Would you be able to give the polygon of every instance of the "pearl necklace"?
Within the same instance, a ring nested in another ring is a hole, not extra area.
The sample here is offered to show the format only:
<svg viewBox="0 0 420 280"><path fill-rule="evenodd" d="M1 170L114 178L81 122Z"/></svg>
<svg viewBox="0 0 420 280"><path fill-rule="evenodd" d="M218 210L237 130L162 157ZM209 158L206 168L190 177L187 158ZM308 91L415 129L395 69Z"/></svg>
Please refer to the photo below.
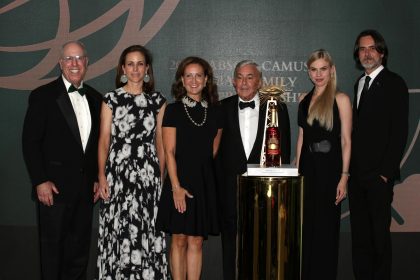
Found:
<svg viewBox="0 0 420 280"><path fill-rule="evenodd" d="M201 105L204 109L204 117L202 122L200 123L195 122L190 115L187 108L188 107L192 108L195 107L198 102L194 100L193 100L187 96L185 96L182 98L182 102L187 116L194 125L200 127L204 125L206 121L207 115L207 109L208 105L206 101L204 100L203 99L200 103Z"/></svg>

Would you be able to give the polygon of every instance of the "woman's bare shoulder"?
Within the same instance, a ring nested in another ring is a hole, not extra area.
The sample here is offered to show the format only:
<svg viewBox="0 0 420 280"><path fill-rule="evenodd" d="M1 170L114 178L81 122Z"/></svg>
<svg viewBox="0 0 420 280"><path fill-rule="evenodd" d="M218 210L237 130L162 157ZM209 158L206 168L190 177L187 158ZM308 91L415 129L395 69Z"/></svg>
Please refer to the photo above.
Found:
<svg viewBox="0 0 420 280"><path fill-rule="evenodd" d="M299 103L305 98L308 93L301 93L298 98Z"/></svg>
<svg viewBox="0 0 420 280"><path fill-rule="evenodd" d="M336 98L337 102L341 102L339 103L346 102L350 102L350 98L349 97L346 93L342 92L339 92L336 94Z"/></svg>

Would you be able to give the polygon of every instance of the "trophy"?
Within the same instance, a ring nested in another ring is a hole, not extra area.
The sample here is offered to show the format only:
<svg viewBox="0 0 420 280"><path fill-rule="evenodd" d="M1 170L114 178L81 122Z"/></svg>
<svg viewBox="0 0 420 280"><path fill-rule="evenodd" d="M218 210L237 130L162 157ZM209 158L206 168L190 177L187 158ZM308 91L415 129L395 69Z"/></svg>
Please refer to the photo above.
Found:
<svg viewBox="0 0 420 280"><path fill-rule="evenodd" d="M265 133L264 133L260 159L260 167L281 167L281 135L279 129L279 125L278 112L277 108L282 102L282 95L284 94L284 90L282 88L275 86L268 86L260 89L259 93L261 102L261 108L267 102L265 118Z"/></svg>

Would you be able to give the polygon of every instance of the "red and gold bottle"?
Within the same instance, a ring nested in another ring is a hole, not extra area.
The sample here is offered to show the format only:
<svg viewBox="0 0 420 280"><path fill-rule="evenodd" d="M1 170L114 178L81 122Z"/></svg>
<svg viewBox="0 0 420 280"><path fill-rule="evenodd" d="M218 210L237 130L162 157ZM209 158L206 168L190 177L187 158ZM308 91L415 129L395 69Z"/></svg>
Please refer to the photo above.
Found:
<svg viewBox="0 0 420 280"><path fill-rule="evenodd" d="M271 115L271 121L267 128L266 133L266 151L265 155L266 159L266 167L280 167L281 163L281 155L280 142L281 138L280 133L278 128L277 115L277 107L274 103L270 103L269 108Z"/></svg>

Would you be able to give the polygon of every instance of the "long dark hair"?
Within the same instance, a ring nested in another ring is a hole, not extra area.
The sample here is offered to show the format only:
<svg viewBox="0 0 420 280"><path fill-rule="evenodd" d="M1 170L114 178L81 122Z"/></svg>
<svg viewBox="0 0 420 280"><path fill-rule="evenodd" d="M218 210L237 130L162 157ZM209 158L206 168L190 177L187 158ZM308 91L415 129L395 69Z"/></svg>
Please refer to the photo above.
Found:
<svg viewBox="0 0 420 280"><path fill-rule="evenodd" d="M202 91L202 98L206 100L213 105L218 102L218 98L217 85L215 82L213 74L213 70L209 63L205 60L199 57L191 56L182 60L179 65L176 72L174 84L173 82L172 87L172 94L176 100L180 100L187 94L181 79L184 74L185 69L188 65L193 64L197 64L201 66L204 70L204 74L207 78L206 84Z"/></svg>
<svg viewBox="0 0 420 280"><path fill-rule="evenodd" d="M385 66L387 65L388 49L385 40L381 34L377 31L372 29L368 29L361 32L356 39L355 43L354 48L353 56L356 62L357 66L361 69L363 69L360 62L359 57L359 42L361 37L370 36L372 37L375 43L375 47L377 52L383 55L382 60L382 65Z"/></svg>
<svg viewBox="0 0 420 280"><path fill-rule="evenodd" d="M150 79L147 83L143 81L143 92L148 93L155 91L154 82L154 77L152 63L152 56L149 50L143 46L139 45L132 45L124 50L121 54L117 65L116 72L117 72L115 82L116 88L120 88L126 84L120 81L121 76L124 74L122 67L125 63L126 57L128 53L136 52L140 52L145 58L145 62L148 67L147 75L149 75Z"/></svg>

